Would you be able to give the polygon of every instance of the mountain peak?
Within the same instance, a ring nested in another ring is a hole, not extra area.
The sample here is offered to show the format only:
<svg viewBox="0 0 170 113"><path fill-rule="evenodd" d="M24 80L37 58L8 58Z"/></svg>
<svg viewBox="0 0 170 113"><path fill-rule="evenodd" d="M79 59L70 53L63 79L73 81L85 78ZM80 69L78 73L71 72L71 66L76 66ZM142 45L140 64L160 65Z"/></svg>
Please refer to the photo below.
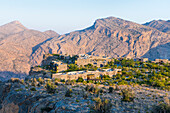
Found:
<svg viewBox="0 0 170 113"><path fill-rule="evenodd" d="M25 30L28 29L24 26L18 21L13 21L4 25L0 26L0 31L5 34L14 34Z"/></svg>
<svg viewBox="0 0 170 113"><path fill-rule="evenodd" d="M13 21L3 25L4 26L9 26L14 27L19 26L25 29L26 29L25 25L24 27L22 23L21 25L21 22L17 20L16 20L14 21Z"/></svg>
<svg viewBox="0 0 170 113"><path fill-rule="evenodd" d="M22 24L17 20L10 22L10 24Z"/></svg>
<svg viewBox="0 0 170 113"><path fill-rule="evenodd" d="M94 24L94 28L100 27L103 28L108 28L114 30L121 30L136 29L140 29L141 27L145 27L147 26L143 26L134 22L126 20L116 17L106 17L108 18L97 19Z"/></svg>
<svg viewBox="0 0 170 113"><path fill-rule="evenodd" d="M52 30L48 30L44 32L46 34L50 36L51 37L58 37L59 35L59 34Z"/></svg>
<svg viewBox="0 0 170 113"><path fill-rule="evenodd" d="M109 25L110 23L115 24L114 20L115 21L119 21L119 18L113 17L108 17L106 18L101 18L96 20L94 24L95 28L99 27L99 26L103 27L107 27L105 26L109 27L108 23Z"/></svg>
<svg viewBox="0 0 170 113"><path fill-rule="evenodd" d="M17 20L10 22L2 26L9 26L14 27L18 26L18 27L26 29L26 28L20 21Z"/></svg>
<svg viewBox="0 0 170 113"><path fill-rule="evenodd" d="M168 21L164 20L158 19L160 20L155 20L148 22L147 22L144 24L143 25L151 27L163 32L170 34L170 20L166 20Z"/></svg>

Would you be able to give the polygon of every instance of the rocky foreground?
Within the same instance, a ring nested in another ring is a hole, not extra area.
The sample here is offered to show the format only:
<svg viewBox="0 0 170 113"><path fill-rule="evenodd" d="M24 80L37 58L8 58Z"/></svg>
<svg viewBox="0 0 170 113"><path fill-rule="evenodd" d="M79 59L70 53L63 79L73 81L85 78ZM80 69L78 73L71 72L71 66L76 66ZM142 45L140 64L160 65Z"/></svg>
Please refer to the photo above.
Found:
<svg viewBox="0 0 170 113"><path fill-rule="evenodd" d="M94 84L87 83L85 82L81 83L77 83L73 81L61 82L57 80L52 80L48 78L43 79L43 78L23 80L18 79L14 78L6 82L1 82L0 85L1 90L0 91L0 113L45 113L49 112L50 113L55 113L59 112L63 113L67 112L71 113L94 112L110 112L121 113L125 112L130 113L147 113L154 112L155 106L161 103L165 103L169 105L170 92L146 87L138 86L106 86ZM131 89L128 91L123 89ZM128 98L123 98L125 97L130 97Z"/></svg>

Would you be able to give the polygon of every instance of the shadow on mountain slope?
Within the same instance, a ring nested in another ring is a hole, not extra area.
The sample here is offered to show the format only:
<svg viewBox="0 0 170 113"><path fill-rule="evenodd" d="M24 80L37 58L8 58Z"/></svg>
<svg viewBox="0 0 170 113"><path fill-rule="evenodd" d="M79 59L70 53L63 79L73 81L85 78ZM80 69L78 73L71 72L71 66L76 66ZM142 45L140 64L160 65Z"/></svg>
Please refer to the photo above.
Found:
<svg viewBox="0 0 170 113"><path fill-rule="evenodd" d="M29 76L27 74L23 73L16 73L9 71L0 71L0 81L5 81L10 79L11 78L18 78L23 79L27 76Z"/></svg>
<svg viewBox="0 0 170 113"><path fill-rule="evenodd" d="M52 38L49 38L41 43L40 43L32 48L32 54L30 55L33 55L38 48L42 45L48 41L52 40L54 37L50 37Z"/></svg>
<svg viewBox="0 0 170 113"><path fill-rule="evenodd" d="M160 45L154 48L152 48L146 53L141 57L146 57L150 59L148 60L161 59L170 59L170 42L162 45Z"/></svg>

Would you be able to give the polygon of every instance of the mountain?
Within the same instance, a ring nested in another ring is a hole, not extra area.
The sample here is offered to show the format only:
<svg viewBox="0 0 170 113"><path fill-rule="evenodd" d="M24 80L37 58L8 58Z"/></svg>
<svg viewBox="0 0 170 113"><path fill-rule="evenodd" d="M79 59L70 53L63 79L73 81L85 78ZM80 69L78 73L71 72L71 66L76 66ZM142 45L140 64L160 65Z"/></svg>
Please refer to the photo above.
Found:
<svg viewBox="0 0 170 113"><path fill-rule="evenodd" d="M156 29L163 32L170 34L170 20L165 21L163 20L153 20L153 21L145 23L146 24L142 24L144 25L155 28Z"/></svg>
<svg viewBox="0 0 170 113"><path fill-rule="evenodd" d="M44 32L46 34L50 36L51 37L58 37L59 35L59 34L52 30L48 30Z"/></svg>
<svg viewBox="0 0 170 113"><path fill-rule="evenodd" d="M2 39L0 42L0 74L1 78L7 78L14 75L18 76L19 75L23 75L28 74L31 66L35 64L31 64L30 59L31 59L31 55L39 45L44 42L51 39L51 36L55 34L57 37L57 32L56 34L53 32L45 32L45 33L34 30L27 29L27 28L23 26L20 22L16 21L9 23L0 27L0 32L4 34ZM37 59L38 64L40 61L36 58L33 59Z"/></svg>
<svg viewBox="0 0 170 113"><path fill-rule="evenodd" d="M170 35L153 28L142 25L136 23L113 17L107 17L109 18L100 19L96 20L93 26L83 30L73 32L53 38L53 39L43 44L38 48L33 56L39 56L40 53L54 53L71 54L75 54L86 53L96 55L107 55L115 57L127 57L132 58L137 57L141 57L144 55L152 60L155 59L149 56L149 54L147 55L146 53L153 48L162 46L170 42ZM160 47L163 49L158 50L157 53L157 58L170 58L169 54L170 52L170 48L164 48ZM163 52L161 51L166 51L167 53Z"/></svg>
<svg viewBox="0 0 170 113"><path fill-rule="evenodd" d="M13 76L19 76L27 75L29 71L31 66L40 65L43 58L43 54L51 53L72 54L83 54L83 53L95 55L106 55L114 57L127 57L131 58L140 57L147 57L152 60L156 58L166 58L170 59L170 49L169 45L170 41L170 36L169 34L148 26L139 24L129 21L118 18L112 17L107 17L109 18L97 19L92 26L82 30L72 32L64 35L60 35L55 32L50 30L43 32L38 31L29 29L23 26L20 22L16 21L7 24L0 27L0 36L2 37L0 41L0 79L7 79Z"/></svg>
<svg viewBox="0 0 170 113"><path fill-rule="evenodd" d="M9 35L10 35L21 32L27 29L28 28L26 28L18 21L15 21L11 22L0 27L0 42L2 40Z"/></svg>

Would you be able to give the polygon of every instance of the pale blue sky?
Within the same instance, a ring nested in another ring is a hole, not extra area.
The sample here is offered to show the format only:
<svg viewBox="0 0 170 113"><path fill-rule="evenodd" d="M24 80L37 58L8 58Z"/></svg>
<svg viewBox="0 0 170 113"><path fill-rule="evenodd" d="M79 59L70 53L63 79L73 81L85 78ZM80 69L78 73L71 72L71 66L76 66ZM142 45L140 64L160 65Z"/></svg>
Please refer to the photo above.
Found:
<svg viewBox="0 0 170 113"><path fill-rule="evenodd" d="M88 27L92 25L96 19L111 16L117 17L128 20L136 22L141 24L155 19L162 19L166 20L170 19L170 0L0 0L0 25L16 20L19 20L22 24L28 28L43 31L51 29L59 33L59 34L63 34L69 32L82 29Z"/></svg>

